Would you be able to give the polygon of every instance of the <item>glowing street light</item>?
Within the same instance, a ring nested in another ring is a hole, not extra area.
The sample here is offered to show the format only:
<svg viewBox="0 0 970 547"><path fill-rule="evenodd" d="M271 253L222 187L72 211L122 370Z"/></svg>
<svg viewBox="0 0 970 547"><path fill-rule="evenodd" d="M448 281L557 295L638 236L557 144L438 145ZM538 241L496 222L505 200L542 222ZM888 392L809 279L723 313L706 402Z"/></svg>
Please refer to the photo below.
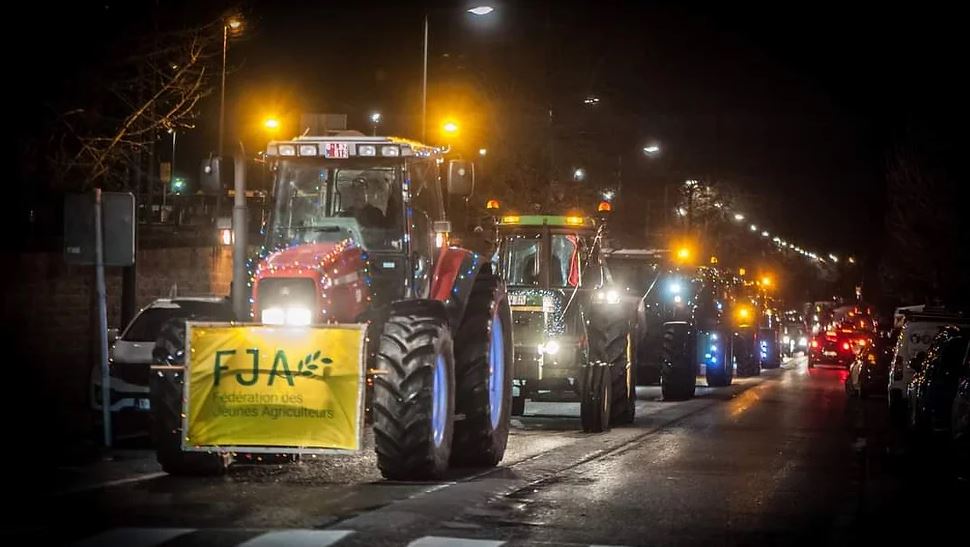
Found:
<svg viewBox="0 0 970 547"><path fill-rule="evenodd" d="M280 128L281 124L280 120L275 117L269 117L263 120L263 128L270 132L275 132Z"/></svg>
<svg viewBox="0 0 970 547"><path fill-rule="evenodd" d="M751 224L749 228L751 229L749 230L753 232L757 231L757 225L753 224Z"/></svg>
<svg viewBox="0 0 970 547"><path fill-rule="evenodd" d="M456 122L452 121L445 121L442 126L442 131L445 135L450 136L456 136L459 130L459 126Z"/></svg>
<svg viewBox="0 0 970 547"><path fill-rule="evenodd" d="M761 236L767 238L771 235L770 234L767 230L761 232Z"/></svg>
<svg viewBox="0 0 970 547"><path fill-rule="evenodd" d="M480 16L482 15L486 15L494 11L493 7L486 5L482 5L480 6L476 6L466 10L469 13Z"/></svg>
<svg viewBox="0 0 970 547"><path fill-rule="evenodd" d="M480 148L479 150L479 154L481 157L485 157L486 156L488 152L486 148Z"/></svg>
<svg viewBox="0 0 970 547"><path fill-rule="evenodd" d="M658 155L661 149L659 145L655 144L651 144L642 148L643 152L648 156L653 156Z"/></svg>
<svg viewBox="0 0 970 547"><path fill-rule="evenodd" d="M740 222L744 220L746 216L740 213L735 213L734 216L734 220Z"/></svg>
<svg viewBox="0 0 970 547"><path fill-rule="evenodd" d="M376 136L378 126L382 120L382 116L380 112L375 111L369 117L372 124L373 129L372 134Z"/></svg>
<svg viewBox="0 0 970 547"><path fill-rule="evenodd" d="M582 168L576 168L573 173L573 178L576 182L581 181L585 180L586 174L585 170Z"/></svg>

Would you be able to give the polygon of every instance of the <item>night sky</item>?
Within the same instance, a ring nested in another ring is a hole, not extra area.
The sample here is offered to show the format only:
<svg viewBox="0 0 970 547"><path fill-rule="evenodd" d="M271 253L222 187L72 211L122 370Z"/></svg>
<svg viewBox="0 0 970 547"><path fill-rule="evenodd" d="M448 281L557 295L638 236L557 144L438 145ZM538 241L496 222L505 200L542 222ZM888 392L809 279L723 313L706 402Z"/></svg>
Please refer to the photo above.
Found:
<svg viewBox="0 0 970 547"><path fill-rule="evenodd" d="M247 3L248 35L230 46L228 135L256 143L255 128L264 112L293 117L302 111L347 113L352 127L368 131L367 114L381 110L386 132L418 137L422 7L431 9L430 123L453 107L443 97L460 89L514 90L521 103L513 113L500 104L482 108L482 116L542 116L551 108L562 125L590 131L607 152L623 155L625 183L633 194L650 192L650 177L708 177L729 182L740 191L749 217L802 244L853 253L878 243L882 227L882 174L888 150L899 136L914 129L930 134L947 154L957 151L966 118L965 48L955 14L922 3L903 7L849 8L839 4L644 2L495 2L496 12L480 20L463 13L465 3L375 2L262 2ZM37 119L71 106L76 76L116 38L144 23L144 6L81 2L56 14L45 14L57 55L18 57L13 63L30 83L18 99L26 106L15 115L27 135L38 133ZM178 170L193 172L197 160L214 147L217 103L214 96L203 104L198 129L183 137ZM211 2L159 2L172 21L197 21L218 12L222 4ZM661 167L649 165L637 153L647 139L657 139L665 148ZM470 147L487 146L503 137L482 121ZM602 99L594 113L581 103L588 94ZM40 12L21 15L41 21Z"/></svg>

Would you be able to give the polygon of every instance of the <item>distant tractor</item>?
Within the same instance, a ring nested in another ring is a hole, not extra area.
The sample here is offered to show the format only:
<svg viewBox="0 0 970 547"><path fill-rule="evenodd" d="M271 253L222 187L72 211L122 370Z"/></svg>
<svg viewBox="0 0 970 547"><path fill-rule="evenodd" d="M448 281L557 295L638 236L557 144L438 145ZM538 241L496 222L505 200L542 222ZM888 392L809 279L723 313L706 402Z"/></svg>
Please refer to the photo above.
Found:
<svg viewBox="0 0 970 547"><path fill-rule="evenodd" d="M614 425L632 423L635 415L636 368L632 364L632 319L629 308L622 305L621 291L613 282L601 248L603 224L590 217L578 215L509 215L496 218L497 261L500 275L508 286L515 350L513 414L524 413L526 399L537 401L579 401L582 427L586 432L602 432Z"/></svg>

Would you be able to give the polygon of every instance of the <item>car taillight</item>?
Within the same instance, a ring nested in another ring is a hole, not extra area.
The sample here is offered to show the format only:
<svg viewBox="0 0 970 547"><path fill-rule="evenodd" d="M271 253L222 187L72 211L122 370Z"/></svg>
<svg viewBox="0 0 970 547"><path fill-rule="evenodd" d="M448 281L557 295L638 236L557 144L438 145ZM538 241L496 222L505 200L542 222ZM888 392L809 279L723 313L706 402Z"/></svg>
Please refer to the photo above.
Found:
<svg viewBox="0 0 970 547"><path fill-rule="evenodd" d="M817 346L819 345L817 340L812 340L811 343L811 347L815 348L819 347Z"/></svg>
<svg viewBox="0 0 970 547"><path fill-rule="evenodd" d="M865 339L859 339L857 343L861 346L865 346L867 344L867 340Z"/></svg>
<svg viewBox="0 0 970 547"><path fill-rule="evenodd" d="M847 342L843 342L842 346L843 350L849 350L850 348L850 344Z"/></svg>

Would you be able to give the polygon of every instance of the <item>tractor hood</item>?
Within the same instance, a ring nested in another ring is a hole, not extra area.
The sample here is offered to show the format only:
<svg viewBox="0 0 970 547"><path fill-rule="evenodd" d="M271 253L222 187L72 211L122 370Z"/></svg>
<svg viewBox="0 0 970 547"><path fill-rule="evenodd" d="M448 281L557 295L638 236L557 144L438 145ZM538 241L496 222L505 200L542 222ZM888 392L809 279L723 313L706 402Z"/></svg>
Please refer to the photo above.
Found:
<svg viewBox="0 0 970 547"><path fill-rule="evenodd" d="M270 254L258 262L253 279L253 317L258 318L263 316L262 311L269 308L286 309L297 307L311 310L313 323L336 320L350 322L355 320L368 297L363 276L365 265L362 250L349 240L337 243L318 243L295 245Z"/></svg>

